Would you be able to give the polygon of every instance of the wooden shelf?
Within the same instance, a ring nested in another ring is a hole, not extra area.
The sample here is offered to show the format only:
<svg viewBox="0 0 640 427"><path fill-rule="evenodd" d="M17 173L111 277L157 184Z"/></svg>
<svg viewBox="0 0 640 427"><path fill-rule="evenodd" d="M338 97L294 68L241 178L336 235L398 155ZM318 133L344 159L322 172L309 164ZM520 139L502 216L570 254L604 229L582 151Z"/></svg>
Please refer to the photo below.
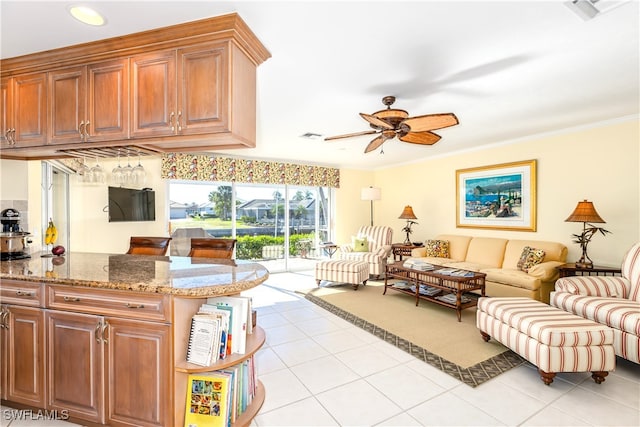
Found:
<svg viewBox="0 0 640 427"><path fill-rule="evenodd" d="M247 334L246 352L243 354L232 354L210 366L203 366L183 361L176 362L175 371L190 374L214 371L224 369L236 365L252 356L261 348L265 341L266 336L264 331L261 327L256 327L251 334Z"/></svg>

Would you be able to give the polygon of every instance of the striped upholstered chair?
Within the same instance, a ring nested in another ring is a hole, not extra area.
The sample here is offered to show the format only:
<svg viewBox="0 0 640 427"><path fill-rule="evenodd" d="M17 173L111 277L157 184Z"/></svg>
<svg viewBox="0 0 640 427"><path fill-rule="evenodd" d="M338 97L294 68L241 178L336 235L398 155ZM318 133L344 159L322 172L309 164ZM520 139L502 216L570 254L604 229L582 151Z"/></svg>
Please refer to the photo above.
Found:
<svg viewBox="0 0 640 427"><path fill-rule="evenodd" d="M555 282L555 292L551 292L551 305L608 326L614 330L614 348L617 355L626 359L640 364L640 242L634 245L626 254L623 260L621 268L621 276L579 276L560 278Z"/></svg>
<svg viewBox="0 0 640 427"><path fill-rule="evenodd" d="M391 252L392 236L393 231L391 227L385 226L361 226L356 236L354 236L351 243L340 247L340 258L344 260L351 260L366 261L369 265L369 274L379 277L384 275L388 256ZM357 240L367 242L366 247L367 251L359 251L355 244Z"/></svg>

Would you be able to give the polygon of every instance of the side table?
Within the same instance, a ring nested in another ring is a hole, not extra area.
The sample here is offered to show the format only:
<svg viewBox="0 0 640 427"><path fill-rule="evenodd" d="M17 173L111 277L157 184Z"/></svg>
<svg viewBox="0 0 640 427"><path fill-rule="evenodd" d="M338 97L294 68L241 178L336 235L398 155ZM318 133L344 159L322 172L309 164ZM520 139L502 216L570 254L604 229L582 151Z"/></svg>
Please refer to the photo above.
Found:
<svg viewBox="0 0 640 427"><path fill-rule="evenodd" d="M323 243L319 245L320 247L331 260L332 257L338 249L339 247L338 245L331 243Z"/></svg>
<svg viewBox="0 0 640 427"><path fill-rule="evenodd" d="M403 256L411 256L412 250L416 248L423 247L423 245L406 245L403 243L393 243L392 246L392 250L394 261L403 260Z"/></svg>
<svg viewBox="0 0 640 427"><path fill-rule="evenodd" d="M620 268L610 267L594 266L591 268L578 267L573 263L569 263L558 266L557 268L559 272L559 277L580 276L611 276L618 275L622 272Z"/></svg>

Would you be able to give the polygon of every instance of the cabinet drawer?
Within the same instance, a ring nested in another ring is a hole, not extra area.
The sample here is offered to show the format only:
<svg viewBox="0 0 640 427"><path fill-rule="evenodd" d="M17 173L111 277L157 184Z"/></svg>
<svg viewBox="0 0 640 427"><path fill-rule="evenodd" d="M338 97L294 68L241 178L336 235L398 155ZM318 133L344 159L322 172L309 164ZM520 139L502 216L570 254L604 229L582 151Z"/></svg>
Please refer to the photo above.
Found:
<svg viewBox="0 0 640 427"><path fill-rule="evenodd" d="M60 285L49 285L47 293L47 306L52 309L122 317L159 321L170 321L170 299L168 295L152 294L147 294L136 292L97 289Z"/></svg>
<svg viewBox="0 0 640 427"><path fill-rule="evenodd" d="M27 306L40 307L44 306L44 299L43 284L39 283L16 280L3 279L0 288L0 302L4 304L11 304Z"/></svg>

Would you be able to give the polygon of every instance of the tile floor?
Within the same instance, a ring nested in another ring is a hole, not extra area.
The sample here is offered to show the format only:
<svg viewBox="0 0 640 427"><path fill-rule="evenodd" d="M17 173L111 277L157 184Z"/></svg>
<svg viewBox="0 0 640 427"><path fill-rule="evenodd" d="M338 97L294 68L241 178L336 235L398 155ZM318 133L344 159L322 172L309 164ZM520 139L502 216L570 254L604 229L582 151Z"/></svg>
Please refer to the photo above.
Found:
<svg viewBox="0 0 640 427"><path fill-rule="evenodd" d="M511 370L475 388L470 387L320 308L294 291L316 286L312 272L273 274L263 285L245 293L252 296L258 313L258 323L267 333L266 345L257 354L259 377L266 389L266 399L260 412L253 422L253 426L476 426L492 425L523 426L640 426L640 365L618 359L617 369L600 385L595 384L588 373L558 374L551 386L544 385L531 365L526 364ZM66 422L20 421L7 421L3 407L1 426L73 426Z"/></svg>

